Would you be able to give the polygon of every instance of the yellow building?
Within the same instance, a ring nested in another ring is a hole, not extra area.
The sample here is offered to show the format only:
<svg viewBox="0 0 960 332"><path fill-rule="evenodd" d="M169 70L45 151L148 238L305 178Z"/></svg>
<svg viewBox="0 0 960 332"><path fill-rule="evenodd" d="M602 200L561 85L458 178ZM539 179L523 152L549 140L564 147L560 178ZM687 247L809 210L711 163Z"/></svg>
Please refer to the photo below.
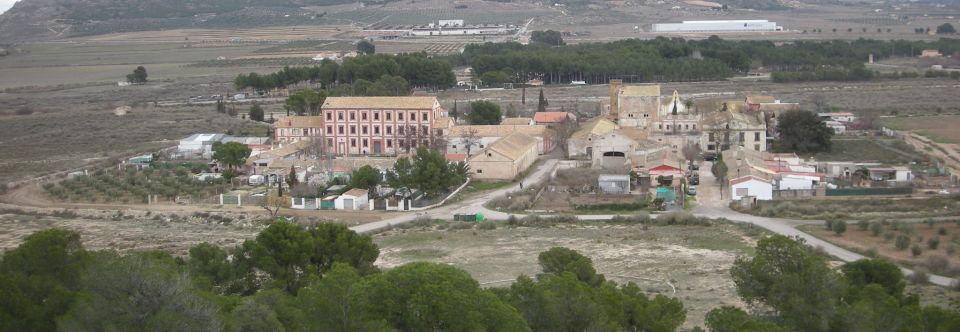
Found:
<svg viewBox="0 0 960 332"><path fill-rule="evenodd" d="M472 178L477 179L506 180L512 180L522 173L533 164L538 155L537 150L538 143L537 139L523 133L515 132L500 139L485 148L479 153L471 157L467 161L472 173Z"/></svg>

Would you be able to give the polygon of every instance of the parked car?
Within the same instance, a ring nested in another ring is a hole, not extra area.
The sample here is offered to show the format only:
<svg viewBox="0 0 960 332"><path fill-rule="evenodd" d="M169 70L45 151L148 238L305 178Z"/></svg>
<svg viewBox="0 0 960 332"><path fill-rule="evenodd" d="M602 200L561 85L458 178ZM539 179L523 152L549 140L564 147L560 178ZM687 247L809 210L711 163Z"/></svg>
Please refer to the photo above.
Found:
<svg viewBox="0 0 960 332"><path fill-rule="evenodd" d="M690 177L689 182L690 185L699 185L699 177L698 175L694 175Z"/></svg>
<svg viewBox="0 0 960 332"><path fill-rule="evenodd" d="M696 187L694 186L688 186L687 190L687 194L690 196L696 196L697 192Z"/></svg>

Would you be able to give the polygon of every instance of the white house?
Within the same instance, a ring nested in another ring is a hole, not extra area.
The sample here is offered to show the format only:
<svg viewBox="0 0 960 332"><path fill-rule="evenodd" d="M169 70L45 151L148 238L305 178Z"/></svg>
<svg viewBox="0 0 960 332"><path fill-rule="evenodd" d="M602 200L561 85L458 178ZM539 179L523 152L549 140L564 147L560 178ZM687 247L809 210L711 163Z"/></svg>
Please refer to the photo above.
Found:
<svg viewBox="0 0 960 332"><path fill-rule="evenodd" d="M772 200L773 192L773 185L771 181L752 175L748 175L729 180L730 184L731 196L733 200L739 200L747 196L752 196L759 200Z"/></svg>
<svg viewBox="0 0 960 332"><path fill-rule="evenodd" d="M903 166L895 166L891 168L895 169L895 181L900 182L911 182L914 178L912 172L909 167Z"/></svg>
<svg viewBox="0 0 960 332"><path fill-rule="evenodd" d="M335 201L335 209L340 210L366 210L368 205L368 191L364 189L354 188L337 197Z"/></svg>

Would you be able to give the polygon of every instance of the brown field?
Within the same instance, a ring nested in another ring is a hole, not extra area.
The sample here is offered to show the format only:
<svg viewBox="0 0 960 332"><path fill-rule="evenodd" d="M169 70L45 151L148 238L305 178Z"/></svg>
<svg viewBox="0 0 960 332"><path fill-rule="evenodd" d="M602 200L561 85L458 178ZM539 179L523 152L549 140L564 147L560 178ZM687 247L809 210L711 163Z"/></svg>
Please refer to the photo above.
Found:
<svg viewBox="0 0 960 332"><path fill-rule="evenodd" d="M177 29L158 31L126 32L94 36L74 38L70 40L86 42L114 42L152 44L157 43L228 43L234 39L247 42L258 41L282 41L312 39L321 39L335 36L346 31L350 31L354 29L348 25L325 25L321 26L305 26L267 27L252 29Z"/></svg>
<svg viewBox="0 0 960 332"><path fill-rule="evenodd" d="M902 264L909 266L926 267L933 272L953 276L960 276L960 256L956 252L960 247L960 225L953 221L936 221L932 227L920 222L911 223L912 231L894 230L892 225L886 225L879 236L873 236L869 230L861 230L855 222L848 223L847 231L840 237L823 226L815 225L801 226L800 229L842 247L863 253L869 250L875 250L878 256L885 257ZM888 232L899 234L910 234L911 241L910 246L919 245L922 249L922 253L918 256L913 256L910 248L899 250L894 246L894 240L886 240L884 234ZM940 268L929 268L927 260L932 256L942 256L947 258L949 266ZM936 249L929 249L927 241L931 238L939 238L939 244ZM954 252L951 256L947 251L952 246ZM938 234L941 228L945 230L945 235Z"/></svg>
<svg viewBox="0 0 960 332"><path fill-rule="evenodd" d="M381 255L376 264L381 267L388 268L414 261L426 261L449 264L467 271L485 287L506 287L522 273L532 277L541 271L536 260L538 254L558 245L576 250L592 259L598 272L619 283L634 282L649 293L657 293L680 298L688 310L684 328L688 329L698 325L702 326L705 312L723 305L742 306L729 275L729 268L737 255L752 255L753 241L738 228L731 225L716 225L708 227L661 226L591 225L572 225L547 228L521 228L509 229L502 225L496 230L460 229L440 229L443 225L430 228L419 228L395 230L377 235L373 238L381 248Z"/></svg>
<svg viewBox="0 0 960 332"><path fill-rule="evenodd" d="M932 115L930 116L900 117L883 119L882 123L886 126L899 130L911 131L939 142L956 144L960 144L960 115Z"/></svg>

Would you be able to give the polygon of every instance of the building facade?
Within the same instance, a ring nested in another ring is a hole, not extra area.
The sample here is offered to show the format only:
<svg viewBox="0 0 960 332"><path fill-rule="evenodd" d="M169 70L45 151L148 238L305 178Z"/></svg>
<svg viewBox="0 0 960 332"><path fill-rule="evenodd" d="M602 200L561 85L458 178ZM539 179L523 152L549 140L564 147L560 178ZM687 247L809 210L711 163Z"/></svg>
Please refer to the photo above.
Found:
<svg viewBox="0 0 960 332"><path fill-rule="evenodd" d="M302 140L309 141L320 139L322 135L323 123L322 117L318 116L281 116L274 124L274 142L281 143L294 143Z"/></svg>
<svg viewBox="0 0 960 332"><path fill-rule="evenodd" d="M518 133L514 133L500 139L483 149L477 154L469 158L467 162L470 167L472 178L478 179L512 180L522 173L534 163L537 157L537 140L529 135Z"/></svg>
<svg viewBox="0 0 960 332"><path fill-rule="evenodd" d="M443 134L443 130L451 125L451 121L435 97L328 97L321 108L324 129L322 134L328 150L337 155L393 155L410 153L420 146L430 147L437 143Z"/></svg>
<svg viewBox="0 0 960 332"><path fill-rule="evenodd" d="M660 107L660 85L641 85L639 86L624 86L619 89L617 100L617 107L616 112L618 125L622 127L633 127L645 130L656 120Z"/></svg>

